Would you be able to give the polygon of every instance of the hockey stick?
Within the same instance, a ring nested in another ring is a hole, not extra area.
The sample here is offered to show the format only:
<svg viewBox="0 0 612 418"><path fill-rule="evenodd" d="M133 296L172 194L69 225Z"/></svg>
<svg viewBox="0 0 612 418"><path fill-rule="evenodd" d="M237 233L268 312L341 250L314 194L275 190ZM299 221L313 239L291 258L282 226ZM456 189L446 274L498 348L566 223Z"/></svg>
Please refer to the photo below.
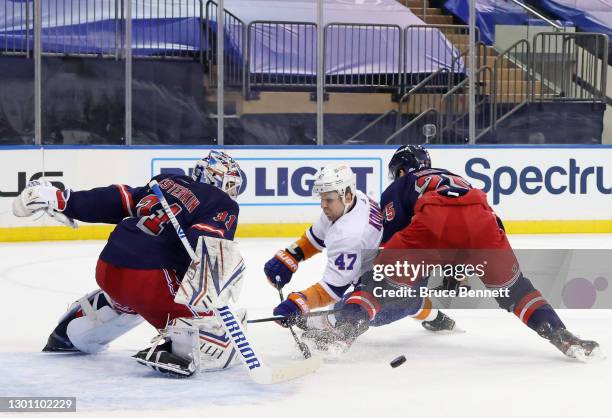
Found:
<svg viewBox="0 0 612 418"><path fill-rule="evenodd" d="M307 345L300 340L296 333L291 324L287 323L287 327L290 331L299 349L302 353L305 359L309 359L312 355ZM275 281L276 279L276 287L278 291L281 302L284 302L284 297L280 283L280 277L276 275Z"/></svg>
<svg viewBox="0 0 612 418"><path fill-rule="evenodd" d="M320 367L321 359L317 355L284 367L272 368L262 362L251 345L241 324L228 306L218 306L217 295L208 291L206 296L216 316L220 318L225 331L231 338L232 344L237 351L252 380L260 384L269 384L278 383L297 378L316 371ZM156 180L152 180L148 185L157 197L183 245L192 260L197 263L201 262L196 255L183 230L171 209Z"/></svg>
<svg viewBox="0 0 612 418"><path fill-rule="evenodd" d="M284 316L271 316L273 317L260 318L251 320L247 320L247 324L262 323L268 322L281 321L288 318ZM336 313L340 311L340 309L333 309L329 310L325 310L312 312L301 316L304 318L323 316L332 314Z"/></svg>

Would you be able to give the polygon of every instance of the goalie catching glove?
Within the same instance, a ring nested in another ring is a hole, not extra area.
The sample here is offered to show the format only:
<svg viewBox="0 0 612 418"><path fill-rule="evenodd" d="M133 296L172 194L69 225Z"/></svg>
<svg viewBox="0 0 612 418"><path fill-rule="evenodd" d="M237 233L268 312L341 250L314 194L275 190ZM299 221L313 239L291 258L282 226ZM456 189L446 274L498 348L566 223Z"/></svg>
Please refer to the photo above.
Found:
<svg viewBox="0 0 612 418"><path fill-rule="evenodd" d="M77 228L76 222L62 213L66 208L70 195L70 189L62 191L47 181L40 181L36 180L28 183L23 191L14 200L12 206L12 211L15 216L20 217L28 217L38 212L43 211L59 222L72 227Z"/></svg>

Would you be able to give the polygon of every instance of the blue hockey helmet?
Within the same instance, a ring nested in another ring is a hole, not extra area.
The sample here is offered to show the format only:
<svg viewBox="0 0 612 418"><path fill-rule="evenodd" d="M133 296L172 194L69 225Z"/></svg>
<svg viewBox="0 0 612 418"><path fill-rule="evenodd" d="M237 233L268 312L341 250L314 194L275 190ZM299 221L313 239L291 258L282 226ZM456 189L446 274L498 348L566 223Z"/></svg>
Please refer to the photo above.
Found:
<svg viewBox="0 0 612 418"><path fill-rule="evenodd" d="M232 199L236 199L240 188L243 182L242 173L238 164L233 158L226 153L221 151L211 150L207 156L197 162L192 174L193 180L215 186L228 194Z"/></svg>
<svg viewBox="0 0 612 418"><path fill-rule="evenodd" d="M390 161L388 166L390 179L394 180L398 178L400 174L400 169L403 169L405 173L409 173L418 170L431 167L431 160L428 151L420 145L403 145L396 150Z"/></svg>

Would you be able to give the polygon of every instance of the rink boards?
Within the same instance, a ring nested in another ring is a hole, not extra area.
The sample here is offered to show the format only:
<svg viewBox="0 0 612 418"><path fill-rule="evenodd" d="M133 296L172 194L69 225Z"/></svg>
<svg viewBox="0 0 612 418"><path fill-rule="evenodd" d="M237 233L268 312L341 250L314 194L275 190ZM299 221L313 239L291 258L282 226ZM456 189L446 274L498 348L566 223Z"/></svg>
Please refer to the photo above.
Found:
<svg viewBox="0 0 612 418"><path fill-rule="evenodd" d="M487 192L490 204L504 221L510 233L612 233L612 146L579 147L469 146L431 146L433 166L446 168L463 176L475 186ZM111 232L112 225L84 225L76 231L60 226L46 217L37 220L15 218L11 213L11 203L28 181L42 176L60 186L79 190L112 184L143 185L154 175L164 172L189 174L196 160L206 154L209 148L185 147L0 147L0 241L24 241L48 239L103 239ZM315 174L321 166L339 163L348 164L356 174L358 187L377 201L388 182L386 166L396 147L257 147L223 147L238 160L244 172L245 181L238 201L241 207L238 235L243 237L298 236L320 215L319 203L310 194Z"/></svg>

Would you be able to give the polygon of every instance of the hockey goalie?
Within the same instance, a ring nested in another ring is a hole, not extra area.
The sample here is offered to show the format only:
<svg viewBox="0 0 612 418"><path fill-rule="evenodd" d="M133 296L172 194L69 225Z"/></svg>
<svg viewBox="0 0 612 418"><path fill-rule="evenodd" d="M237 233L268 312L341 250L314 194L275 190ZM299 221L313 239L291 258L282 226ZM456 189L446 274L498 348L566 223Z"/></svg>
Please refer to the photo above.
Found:
<svg viewBox="0 0 612 418"><path fill-rule="evenodd" d="M39 213L46 214L64 224L76 227L75 221L116 224L98 260L95 271L96 281L100 287L74 302L49 336L43 352L65 353L74 352L97 353L105 350L110 342L134 328L144 320L163 333L154 346L141 360L150 365L159 360L158 369L181 375L191 375L198 367L202 369L228 367L232 364L231 350L224 356L229 346L216 326L212 311L206 307L194 304L198 308L175 302L174 297L184 291L180 289L181 280L190 269L191 259L169 222L169 216L163 209L158 197L148 185L133 187L120 184L80 191L60 190L46 181L32 181L13 202L13 215L20 217L29 217ZM232 157L223 152L214 150L197 162L191 176L160 174L153 178L159 185L173 215L178 219L191 246L197 248L203 236L226 244L209 244L220 249L227 245L224 256L236 261L235 266L228 262L221 263L221 275L229 268L241 265L239 256L232 257L236 248L227 242L233 241L238 221L239 206L236 201L242 182L241 168ZM199 356L192 356L192 363L184 362L172 369L161 364L167 353L175 355L167 338L169 326L173 326L172 335L179 333L178 328L203 329L204 335L216 349L203 348L215 362L199 362ZM239 268L230 285L219 289L221 299L231 296L243 277Z"/></svg>

